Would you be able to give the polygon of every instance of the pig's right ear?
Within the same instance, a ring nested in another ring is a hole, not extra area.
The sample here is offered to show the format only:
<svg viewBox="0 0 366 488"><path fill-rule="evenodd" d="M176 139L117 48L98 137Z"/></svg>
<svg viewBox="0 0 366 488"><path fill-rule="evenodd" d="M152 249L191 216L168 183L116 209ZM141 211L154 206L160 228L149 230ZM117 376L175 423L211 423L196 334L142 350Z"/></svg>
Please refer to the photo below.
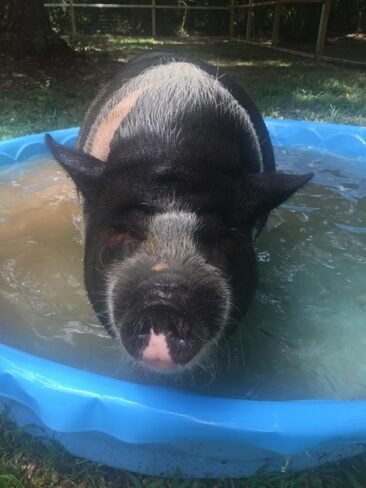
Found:
<svg viewBox="0 0 366 488"><path fill-rule="evenodd" d="M77 187L82 193L86 193L90 189L96 185L104 169L104 163L98 159L81 151L66 146L58 143L48 134L45 135L45 140L50 151L54 157L68 173L75 183Z"/></svg>

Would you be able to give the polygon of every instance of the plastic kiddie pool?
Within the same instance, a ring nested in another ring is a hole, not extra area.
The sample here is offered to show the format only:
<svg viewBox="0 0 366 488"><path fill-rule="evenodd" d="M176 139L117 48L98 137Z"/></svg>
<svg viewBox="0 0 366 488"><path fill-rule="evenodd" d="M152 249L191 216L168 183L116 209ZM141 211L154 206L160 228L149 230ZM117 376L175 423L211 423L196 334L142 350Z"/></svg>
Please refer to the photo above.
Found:
<svg viewBox="0 0 366 488"><path fill-rule="evenodd" d="M364 452L366 440L366 401L248 401L199 396L181 391L140 385L100 376L49 361L0 344L0 410L6 408L15 421L33 434L56 439L74 454L112 466L147 474L164 476L173 475L178 469L182 477L235 477L252 475L260 468L270 471L303 468ZM303 122L266 120L275 146L310 148L321 152L345 156L360 164L366 164L366 128ZM39 134L0 143L0 174L31 157L47 153L43 134ZM73 145L77 135L77 128L53 132L53 136L60 142Z"/></svg>

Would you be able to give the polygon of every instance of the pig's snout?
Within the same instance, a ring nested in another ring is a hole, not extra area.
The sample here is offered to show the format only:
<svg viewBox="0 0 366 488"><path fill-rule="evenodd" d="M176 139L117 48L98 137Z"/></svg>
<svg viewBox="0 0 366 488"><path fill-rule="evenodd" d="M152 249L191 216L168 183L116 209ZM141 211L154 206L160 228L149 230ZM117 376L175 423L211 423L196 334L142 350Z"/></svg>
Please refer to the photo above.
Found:
<svg viewBox="0 0 366 488"><path fill-rule="evenodd" d="M131 324L135 330L128 326L122 326L120 330L122 342L129 354L151 368L168 372L173 372L180 366L184 366L192 360L203 346L203 342L192 330L194 320L189 309L190 303L186 277L183 273L171 270L164 270L157 276L153 275L142 283L136 289L136 304L130 315Z"/></svg>
<svg viewBox="0 0 366 488"><path fill-rule="evenodd" d="M129 353L148 367L158 370L168 372L174 372L180 367L184 366L194 359L204 344L197 338L187 336L191 327L189 321L185 322L185 318L174 309L166 305L161 305L147 310L142 328L135 337L125 328L121 328L121 337L124 345Z"/></svg>
<svg viewBox="0 0 366 488"><path fill-rule="evenodd" d="M196 359L222 331L226 318L223 312L225 308L224 297L214 278L210 280L202 270L192 269L176 269L172 266L161 265L142 269L136 266L133 273L121 274L121 280L116 283L113 292L113 316L115 328L119 332L122 344L130 356L148 368L164 373L173 373L194 363Z"/></svg>
<svg viewBox="0 0 366 488"><path fill-rule="evenodd" d="M143 350L141 360L145 362L149 366L155 369L162 370L173 371L177 368L172 358L167 343L167 339L165 334L156 334L152 329L148 335L147 342L147 346Z"/></svg>

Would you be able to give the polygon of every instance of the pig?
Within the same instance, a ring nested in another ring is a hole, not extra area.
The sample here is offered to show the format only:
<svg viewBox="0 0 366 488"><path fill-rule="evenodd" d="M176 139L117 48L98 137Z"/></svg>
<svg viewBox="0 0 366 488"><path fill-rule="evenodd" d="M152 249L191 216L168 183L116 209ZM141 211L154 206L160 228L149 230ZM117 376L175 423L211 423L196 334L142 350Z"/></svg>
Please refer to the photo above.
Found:
<svg viewBox="0 0 366 488"><path fill-rule="evenodd" d="M226 334L233 330L250 305L257 287L257 269L254 242L265 224L270 212L311 179L312 174L292 175L276 172L273 150L265 124L255 104L237 83L214 67L184 56L156 52L140 56L128 62L112 81L101 91L86 113L75 149L60 145L48 134L46 140L50 151L76 184L83 211L85 252L84 257L85 286L91 303L102 324L120 345L121 353L145 369L162 374L183 373L204 362Z"/></svg>

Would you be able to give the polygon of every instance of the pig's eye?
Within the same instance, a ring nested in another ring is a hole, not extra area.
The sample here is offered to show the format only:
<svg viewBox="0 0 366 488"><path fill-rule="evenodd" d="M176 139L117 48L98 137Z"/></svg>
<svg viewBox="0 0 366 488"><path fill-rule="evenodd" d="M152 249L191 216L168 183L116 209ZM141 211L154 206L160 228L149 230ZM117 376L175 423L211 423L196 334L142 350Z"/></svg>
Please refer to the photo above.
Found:
<svg viewBox="0 0 366 488"><path fill-rule="evenodd" d="M227 251L231 251L237 247L238 243L238 237L232 234L222 234L219 239L218 244L219 242L220 247Z"/></svg>
<svg viewBox="0 0 366 488"><path fill-rule="evenodd" d="M218 234L216 230L212 228L205 228L200 230L199 234L199 238L200 242L205 246L210 247L216 246L218 238Z"/></svg>
<svg viewBox="0 0 366 488"><path fill-rule="evenodd" d="M199 236L201 243L209 248L219 247L224 250L228 250L229 251L237 246L239 239L239 237L236 232L236 229L232 229L224 230L217 227L207 227L201 230Z"/></svg>
<svg viewBox="0 0 366 488"><path fill-rule="evenodd" d="M123 246L129 249L134 249L144 239L141 233L124 225L117 224L110 228L103 231L102 236L102 240L105 246L111 250L119 246Z"/></svg>
<svg viewBox="0 0 366 488"><path fill-rule="evenodd" d="M116 230L112 230L109 234L108 238L108 242L107 246L112 248L119 244L123 244L125 246L129 247L133 247L137 245L140 241L140 240L137 236L132 234L133 233L125 232L120 232Z"/></svg>

